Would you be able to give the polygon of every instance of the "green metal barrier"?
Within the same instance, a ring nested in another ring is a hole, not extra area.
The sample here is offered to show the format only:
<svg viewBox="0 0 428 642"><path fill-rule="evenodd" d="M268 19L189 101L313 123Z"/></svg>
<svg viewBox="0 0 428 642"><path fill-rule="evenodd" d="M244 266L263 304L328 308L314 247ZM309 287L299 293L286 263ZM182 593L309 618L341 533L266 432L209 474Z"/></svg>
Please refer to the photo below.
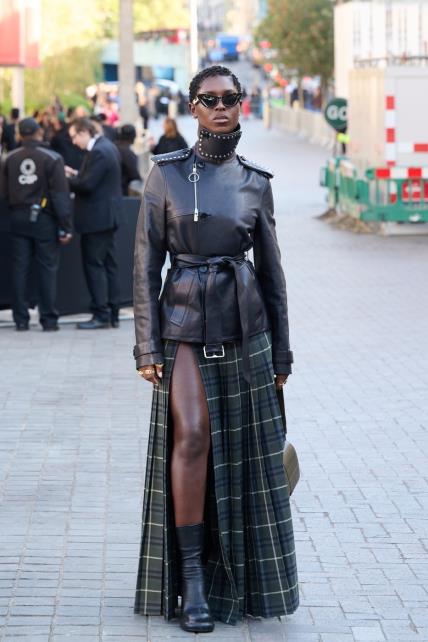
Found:
<svg viewBox="0 0 428 642"><path fill-rule="evenodd" d="M320 185L328 189L327 200L328 204L331 209L335 209L338 203L339 181L339 163L344 157L333 157L329 159L326 166L321 168L320 179Z"/></svg>
<svg viewBox="0 0 428 642"><path fill-rule="evenodd" d="M356 167L353 164L348 158L342 158L339 162L338 173L339 177L338 200L338 208L340 212L349 214L359 219L361 207L359 195L359 181Z"/></svg>
<svg viewBox="0 0 428 642"><path fill-rule="evenodd" d="M365 171L364 177L359 177L357 169L349 159L344 157L336 157L329 160L327 166L322 169L320 184L328 189L327 199L330 207L365 221L385 221L409 223L428 222L428 168L409 168L393 167L371 168Z"/></svg>
<svg viewBox="0 0 428 642"><path fill-rule="evenodd" d="M361 213L361 219L365 221L386 221L411 223L428 222L428 168L394 168L369 168L365 173L364 190L360 190L360 196L363 206Z"/></svg>

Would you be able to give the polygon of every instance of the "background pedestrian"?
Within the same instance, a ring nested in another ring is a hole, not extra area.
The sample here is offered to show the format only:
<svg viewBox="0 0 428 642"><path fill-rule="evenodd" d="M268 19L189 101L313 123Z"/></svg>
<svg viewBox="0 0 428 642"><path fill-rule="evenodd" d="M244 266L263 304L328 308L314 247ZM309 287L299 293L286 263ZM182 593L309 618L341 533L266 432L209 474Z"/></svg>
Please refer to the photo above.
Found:
<svg viewBox="0 0 428 642"><path fill-rule="evenodd" d="M183 136L179 133L176 121L173 118L166 117L163 124L164 134L159 139L158 144L152 144L151 151L155 154L161 154L170 152L185 148L188 146L186 141Z"/></svg>

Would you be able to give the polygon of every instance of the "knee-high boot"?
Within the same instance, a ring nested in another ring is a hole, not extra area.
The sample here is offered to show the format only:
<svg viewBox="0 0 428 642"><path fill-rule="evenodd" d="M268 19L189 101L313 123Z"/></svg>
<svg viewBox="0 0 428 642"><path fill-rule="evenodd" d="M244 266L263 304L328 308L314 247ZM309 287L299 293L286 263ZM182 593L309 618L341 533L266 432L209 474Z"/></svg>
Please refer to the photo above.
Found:
<svg viewBox="0 0 428 642"><path fill-rule="evenodd" d="M190 632L211 632L214 628L214 621L207 602L205 587L205 575L201 560L204 538L204 527L203 523L188 525L176 528L178 546L181 556L182 612L180 622L181 628Z"/></svg>

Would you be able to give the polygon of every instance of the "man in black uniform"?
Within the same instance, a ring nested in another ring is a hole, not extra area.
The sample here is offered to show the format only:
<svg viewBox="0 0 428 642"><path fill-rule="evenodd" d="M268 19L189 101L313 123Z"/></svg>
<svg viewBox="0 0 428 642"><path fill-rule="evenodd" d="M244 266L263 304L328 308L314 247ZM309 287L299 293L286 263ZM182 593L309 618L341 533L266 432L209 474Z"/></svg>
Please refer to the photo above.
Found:
<svg viewBox="0 0 428 642"><path fill-rule="evenodd" d="M121 219L122 198L120 157L116 146L104 136L97 133L96 125L87 118L79 118L72 122L70 129L70 136L74 144L87 152L79 173L66 165L66 173L70 180L70 188L76 194L75 203L75 230L81 234L81 245L83 265L87 284L92 299L91 308L94 315L90 320L76 324L79 329L96 329L119 326L120 289L115 244L116 231Z"/></svg>
<svg viewBox="0 0 428 642"><path fill-rule="evenodd" d="M56 280L59 262L59 243L66 244L72 239L71 204L68 185L64 175L64 164L60 155L47 148L41 143L42 131L37 122L32 117L21 120L18 127L22 146L8 154L4 163L1 174L1 191L11 210L11 218L13 267L12 271L14 297L13 306L13 316L17 330L29 330L29 318L27 294L27 281L32 261L34 256L37 268L39 298L38 303L40 323L45 331L58 330L58 313L55 308L56 290Z"/></svg>

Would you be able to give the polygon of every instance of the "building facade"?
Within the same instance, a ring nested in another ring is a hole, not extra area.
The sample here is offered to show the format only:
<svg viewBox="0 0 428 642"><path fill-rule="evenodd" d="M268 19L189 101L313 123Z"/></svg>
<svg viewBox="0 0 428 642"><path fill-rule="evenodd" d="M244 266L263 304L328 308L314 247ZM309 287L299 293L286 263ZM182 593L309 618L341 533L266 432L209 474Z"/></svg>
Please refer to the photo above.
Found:
<svg viewBox="0 0 428 642"><path fill-rule="evenodd" d="M428 64L428 2L421 0L373 0L363 1L359 0L336 5L334 15L335 57L335 92L337 96L348 98L349 92L349 71L359 66L385 66L389 64Z"/></svg>

